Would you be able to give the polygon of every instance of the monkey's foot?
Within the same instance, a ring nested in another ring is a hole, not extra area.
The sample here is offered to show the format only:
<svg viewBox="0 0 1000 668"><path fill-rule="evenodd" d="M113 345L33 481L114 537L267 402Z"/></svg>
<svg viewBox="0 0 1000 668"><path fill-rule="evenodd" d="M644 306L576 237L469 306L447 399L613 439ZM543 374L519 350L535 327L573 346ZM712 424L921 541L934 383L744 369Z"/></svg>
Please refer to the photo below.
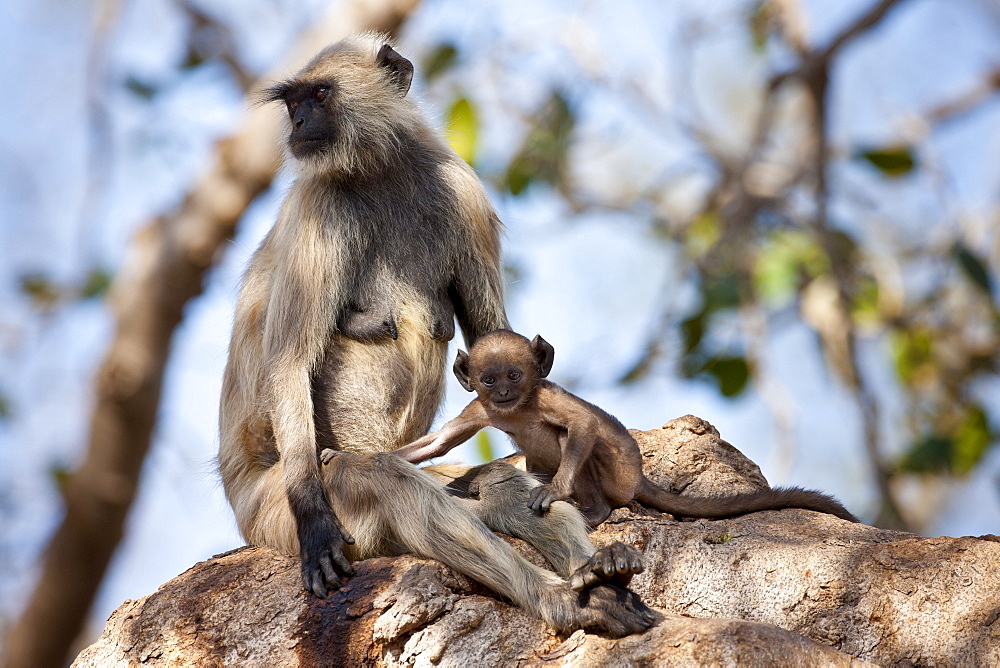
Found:
<svg viewBox="0 0 1000 668"><path fill-rule="evenodd" d="M620 637L642 632L656 624L660 617L658 613L644 604L638 594L627 589L613 584L603 583L581 592L567 592L573 598L554 608L558 618L546 620L562 632L583 629L616 637Z"/></svg>
<svg viewBox="0 0 1000 668"><path fill-rule="evenodd" d="M613 583L626 588L633 576L644 571L643 557L641 552L633 546L619 542L615 542L607 547L601 548L584 564L577 569L570 577L569 582L571 588L576 591L581 591L602 583Z"/></svg>

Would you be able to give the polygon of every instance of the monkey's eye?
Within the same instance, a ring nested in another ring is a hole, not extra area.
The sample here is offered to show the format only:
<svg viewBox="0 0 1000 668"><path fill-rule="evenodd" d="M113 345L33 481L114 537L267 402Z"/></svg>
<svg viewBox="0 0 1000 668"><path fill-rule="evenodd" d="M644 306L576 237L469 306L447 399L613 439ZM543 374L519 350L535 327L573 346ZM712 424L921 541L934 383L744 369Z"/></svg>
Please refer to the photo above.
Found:
<svg viewBox="0 0 1000 668"><path fill-rule="evenodd" d="M327 97L328 91L328 87L319 87L314 93L314 98L319 101L323 101Z"/></svg>
<svg viewBox="0 0 1000 668"><path fill-rule="evenodd" d="M509 380L513 382L517 382L521 377L521 373L516 371L511 371L508 375Z"/></svg>
<svg viewBox="0 0 1000 668"><path fill-rule="evenodd" d="M287 105L288 111L290 116L294 116L294 114L297 108L299 103L297 102L288 102Z"/></svg>
<svg viewBox="0 0 1000 668"><path fill-rule="evenodd" d="M485 376L481 379L484 386L491 387L494 385L496 381L494 377L490 376Z"/></svg>

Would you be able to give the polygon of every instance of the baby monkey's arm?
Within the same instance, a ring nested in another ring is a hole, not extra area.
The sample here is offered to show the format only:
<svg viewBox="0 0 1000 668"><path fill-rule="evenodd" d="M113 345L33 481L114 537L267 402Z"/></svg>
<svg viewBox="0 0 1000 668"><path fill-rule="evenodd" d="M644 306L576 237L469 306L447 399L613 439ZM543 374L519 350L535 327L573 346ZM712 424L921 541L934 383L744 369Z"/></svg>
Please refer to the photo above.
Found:
<svg viewBox="0 0 1000 668"><path fill-rule="evenodd" d="M466 441L483 428L489 425L489 421L485 412L477 400L470 403L459 416L448 422L440 431L428 434L393 452L410 463L418 464L430 459L444 455L455 447Z"/></svg>

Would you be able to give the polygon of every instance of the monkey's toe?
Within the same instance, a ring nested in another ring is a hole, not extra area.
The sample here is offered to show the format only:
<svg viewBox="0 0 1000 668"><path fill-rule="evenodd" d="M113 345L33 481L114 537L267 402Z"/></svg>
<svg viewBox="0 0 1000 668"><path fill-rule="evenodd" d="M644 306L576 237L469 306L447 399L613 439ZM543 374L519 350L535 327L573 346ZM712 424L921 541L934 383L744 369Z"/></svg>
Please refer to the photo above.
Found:
<svg viewBox="0 0 1000 668"><path fill-rule="evenodd" d="M635 574L641 573L644 569L642 553L633 546L619 542L615 542L609 546L598 549L591 558L574 572L569 581L572 589L580 591L602 583L613 583L623 587L627 586Z"/></svg>

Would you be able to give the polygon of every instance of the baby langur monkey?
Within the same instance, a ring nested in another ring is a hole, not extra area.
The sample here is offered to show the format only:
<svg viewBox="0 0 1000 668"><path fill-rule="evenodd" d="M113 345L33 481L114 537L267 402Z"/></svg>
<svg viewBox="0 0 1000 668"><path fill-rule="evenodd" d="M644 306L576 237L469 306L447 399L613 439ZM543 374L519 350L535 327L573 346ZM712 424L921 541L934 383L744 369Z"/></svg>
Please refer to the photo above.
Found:
<svg viewBox="0 0 1000 668"><path fill-rule="evenodd" d="M552 367L555 349L538 335L530 343L527 338L508 330L498 330L479 338L468 354L459 350L453 369L464 389L479 394L460 414L441 429L394 451L413 464L443 455L488 425L506 432L525 456L528 471L550 481L531 490L528 505L537 513L545 513L553 502L573 498L592 527L604 521L613 509L624 506L633 500L661 511L685 517L722 518L768 509L801 508L828 513L853 522L859 521L834 498L819 492L792 487L723 496L692 498L668 492L646 478L641 469L642 456L636 441L616 418L545 379Z"/></svg>

